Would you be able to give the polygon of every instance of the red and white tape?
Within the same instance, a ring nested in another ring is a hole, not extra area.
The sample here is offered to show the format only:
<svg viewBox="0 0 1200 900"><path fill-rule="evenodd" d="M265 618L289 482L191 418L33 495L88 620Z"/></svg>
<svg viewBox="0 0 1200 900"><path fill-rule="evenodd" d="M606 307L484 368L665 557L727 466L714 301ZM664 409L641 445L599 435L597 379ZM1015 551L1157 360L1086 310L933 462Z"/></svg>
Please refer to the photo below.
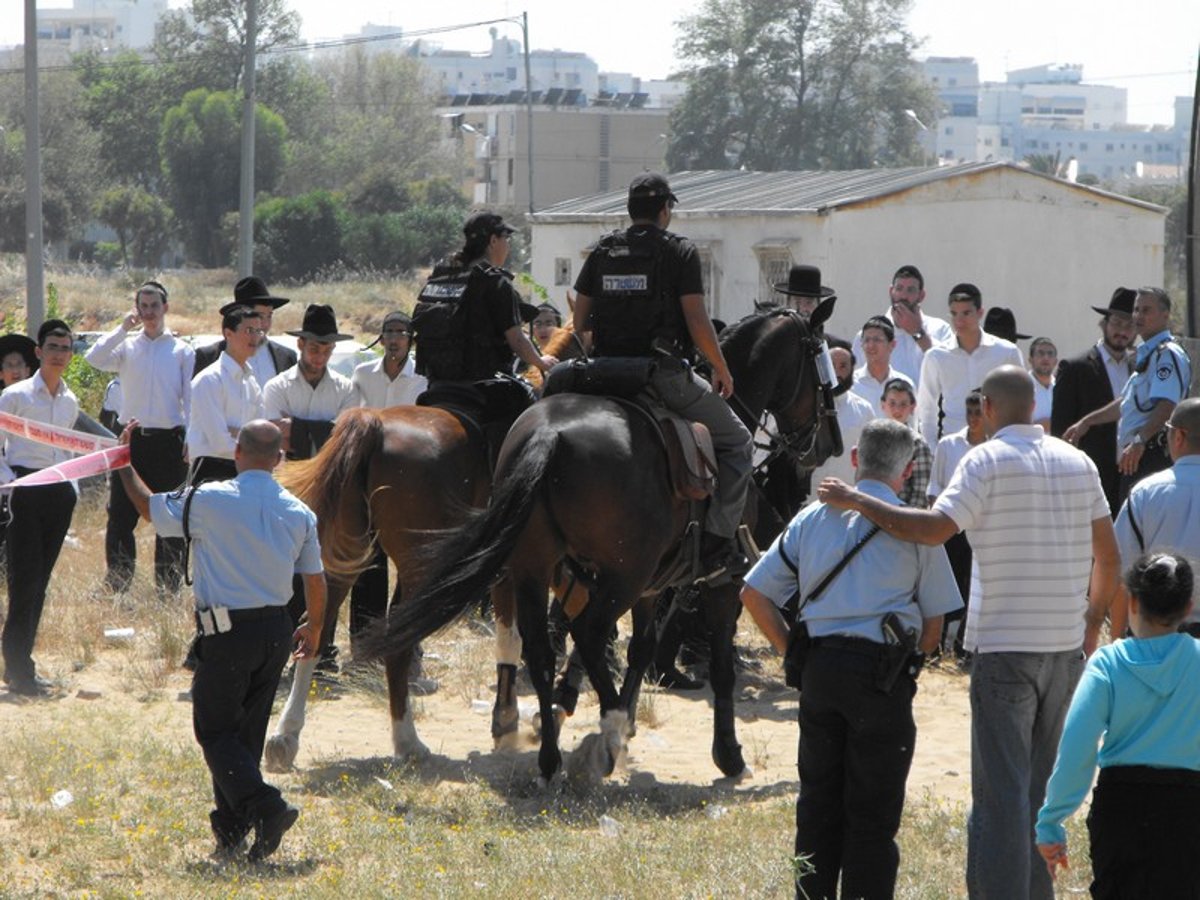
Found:
<svg viewBox="0 0 1200 900"><path fill-rule="evenodd" d="M0 412L0 430L60 449L84 455L40 470L0 486L0 492L16 487L54 484L102 474L130 465L129 447L118 444L116 440L44 423Z"/></svg>

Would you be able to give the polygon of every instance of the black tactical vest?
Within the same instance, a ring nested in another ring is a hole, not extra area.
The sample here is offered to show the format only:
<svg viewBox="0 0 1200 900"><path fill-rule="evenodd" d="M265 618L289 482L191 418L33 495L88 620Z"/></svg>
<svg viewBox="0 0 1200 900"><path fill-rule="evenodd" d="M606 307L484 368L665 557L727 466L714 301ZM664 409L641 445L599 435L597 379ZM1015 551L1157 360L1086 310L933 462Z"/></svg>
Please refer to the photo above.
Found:
<svg viewBox="0 0 1200 900"><path fill-rule="evenodd" d="M492 334L487 313L483 306L487 289L495 279L504 278L504 271L482 262L467 267L439 263L423 288L414 307L412 322L416 347L416 372L434 380L473 380L489 378L512 360L503 335Z"/></svg>
<svg viewBox="0 0 1200 900"><path fill-rule="evenodd" d="M595 356L651 356L662 351L681 358L690 355L692 349L678 297L671 296L663 283L668 254L676 252L680 238L668 232L651 229L644 233L631 235L625 231L617 231L603 237L593 251L592 262L594 275L591 317L594 352Z"/></svg>

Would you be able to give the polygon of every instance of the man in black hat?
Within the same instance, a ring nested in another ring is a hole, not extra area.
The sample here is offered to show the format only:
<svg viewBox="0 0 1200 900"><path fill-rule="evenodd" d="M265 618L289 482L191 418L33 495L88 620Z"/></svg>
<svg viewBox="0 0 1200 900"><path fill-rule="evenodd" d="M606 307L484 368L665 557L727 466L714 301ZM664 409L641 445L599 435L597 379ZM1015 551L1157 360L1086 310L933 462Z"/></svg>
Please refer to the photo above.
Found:
<svg viewBox="0 0 1200 900"><path fill-rule="evenodd" d="M5 665L4 680L12 694L41 697L50 692L51 683L37 674L32 652L52 572L71 522L77 494L71 481L51 484L12 488L10 495L11 524L6 537L8 562L7 579L9 606L0 641ZM78 400L62 378L73 354L73 335L69 326L59 318L45 321L38 330L36 353L41 364L34 375L5 389L0 396L0 412L68 429L74 426L78 412ZM14 477L19 478L70 459L70 452L6 432L3 436L3 454Z"/></svg>
<svg viewBox="0 0 1200 900"><path fill-rule="evenodd" d="M136 291L133 307L117 327L104 335L88 351L85 358L95 369L117 373L121 386L117 433L135 418L140 425L132 432L130 444L131 461L154 491L171 491L185 480L184 437L190 411L194 353L190 345L176 337L166 325L169 293L158 281L147 281ZM139 517L117 478L111 478L105 544L107 571L104 585L113 592L126 592L132 582L136 557L135 530ZM183 540L156 537L154 561L155 583L159 589L176 592L183 582Z"/></svg>
<svg viewBox="0 0 1200 900"><path fill-rule="evenodd" d="M578 335L590 334L595 356L654 357L662 360L651 380L651 387L667 407L692 421L703 422L711 434L718 465L718 488L707 509L701 552L706 569L711 573L741 562L734 536L742 515L751 472L752 439L750 433L724 400L734 394L733 380L705 306L699 255L691 241L667 231L677 199L663 175L647 171L635 177L630 184L627 207L633 225L602 238L588 257L575 284L574 326ZM696 349L702 353L712 368L712 384L699 377L691 368Z"/></svg>
<svg viewBox="0 0 1200 900"><path fill-rule="evenodd" d="M262 339L254 354L249 361L249 365L260 387L276 375L295 365L297 361L297 354L289 348L269 339L270 330L274 311L289 302L289 298L273 296L262 279L255 276L248 276L238 281L234 289L234 300L220 308L219 313L222 317L234 307L240 305L249 306L258 314L262 331ZM225 340L218 342L196 350L194 375L198 373L214 362L225 348Z"/></svg>
<svg viewBox="0 0 1200 900"><path fill-rule="evenodd" d="M30 377L38 367L36 351L37 344L34 340L21 333L10 333L0 337L0 390Z"/></svg>
<svg viewBox="0 0 1200 900"><path fill-rule="evenodd" d="M807 265L794 265L790 268L788 282L774 283L773 290L788 297L784 304L806 315L810 315L814 311L821 300L836 295L833 289L821 285L821 273L818 267Z"/></svg>
<svg viewBox="0 0 1200 900"><path fill-rule="evenodd" d="M1137 291L1118 286L1106 308L1092 307L1100 316L1101 337L1092 348L1075 357L1062 360L1056 372L1051 415L1051 434L1062 438L1068 428L1088 414L1105 406L1120 395L1132 371L1133 355L1131 348L1135 335L1132 314ZM1117 464L1116 422L1093 426L1077 444L1093 460L1100 474L1101 482L1113 516L1119 511L1119 475Z"/></svg>
<svg viewBox="0 0 1200 900"><path fill-rule="evenodd" d="M987 310L982 327L985 332L1014 344L1019 340L1029 339L1031 335L1018 332L1014 313L1010 309L1002 307L992 307Z"/></svg>

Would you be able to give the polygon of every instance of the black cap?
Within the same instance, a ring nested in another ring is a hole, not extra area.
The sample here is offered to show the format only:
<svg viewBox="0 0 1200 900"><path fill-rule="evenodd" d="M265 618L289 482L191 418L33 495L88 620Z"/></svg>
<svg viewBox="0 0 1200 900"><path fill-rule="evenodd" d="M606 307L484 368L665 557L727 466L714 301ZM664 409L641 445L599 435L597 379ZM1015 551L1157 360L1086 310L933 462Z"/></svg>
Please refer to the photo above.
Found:
<svg viewBox="0 0 1200 900"><path fill-rule="evenodd" d="M678 203L678 199L672 191L665 176L655 172L643 172L633 178L629 187L629 200L665 197L673 203Z"/></svg>
<svg viewBox="0 0 1200 900"><path fill-rule="evenodd" d="M1106 317L1114 312L1131 317L1137 295L1135 290L1123 287L1117 287L1113 294L1108 308L1092 307L1094 311Z"/></svg>
<svg viewBox="0 0 1200 900"><path fill-rule="evenodd" d="M984 331L995 336L1014 343L1019 339L1029 339L1031 335L1017 332L1015 316L1010 309L1002 307L990 307L987 312L982 326Z"/></svg>
<svg viewBox="0 0 1200 900"><path fill-rule="evenodd" d="M970 283L959 283L954 286L949 293L949 302L968 300L972 300L978 302L982 302L982 295L978 287Z"/></svg>
<svg viewBox="0 0 1200 900"><path fill-rule="evenodd" d="M386 329L389 324L398 323L402 324L407 330L411 331L412 323L411 316L402 311L394 311L388 313L384 318L380 328L381 332Z"/></svg>
<svg viewBox="0 0 1200 900"><path fill-rule="evenodd" d="M493 235L504 235L513 233L515 229L505 223L502 217L495 213L487 211L478 211L468 217L463 227L463 232L468 240L483 237L489 237Z"/></svg>

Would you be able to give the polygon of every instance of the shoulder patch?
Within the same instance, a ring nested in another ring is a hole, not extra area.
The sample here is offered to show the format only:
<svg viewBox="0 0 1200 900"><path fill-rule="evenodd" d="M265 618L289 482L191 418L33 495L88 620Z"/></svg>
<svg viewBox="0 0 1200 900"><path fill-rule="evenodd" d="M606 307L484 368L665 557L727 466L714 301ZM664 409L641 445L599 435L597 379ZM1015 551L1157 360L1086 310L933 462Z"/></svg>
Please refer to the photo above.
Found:
<svg viewBox="0 0 1200 900"><path fill-rule="evenodd" d="M1174 371L1173 367L1163 365L1165 366L1159 366L1156 370L1156 377L1161 381L1166 381L1173 375Z"/></svg>

